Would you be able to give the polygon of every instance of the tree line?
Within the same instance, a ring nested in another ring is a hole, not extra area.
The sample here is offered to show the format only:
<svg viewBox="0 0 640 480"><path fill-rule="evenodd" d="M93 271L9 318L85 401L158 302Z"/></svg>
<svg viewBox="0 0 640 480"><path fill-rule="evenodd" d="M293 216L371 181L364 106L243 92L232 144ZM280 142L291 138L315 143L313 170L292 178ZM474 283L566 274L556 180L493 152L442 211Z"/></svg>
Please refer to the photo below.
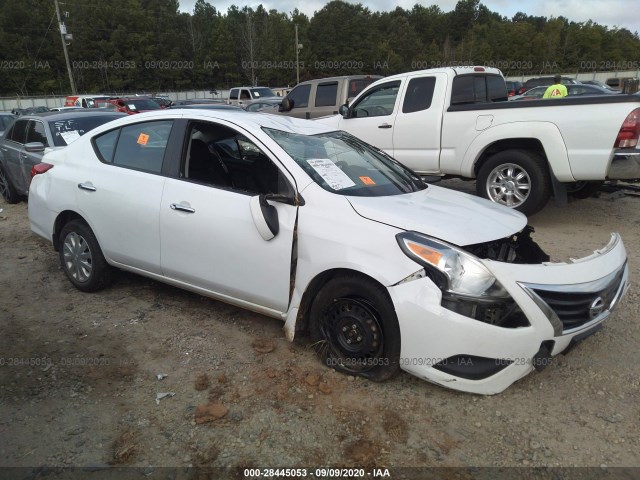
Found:
<svg viewBox="0 0 640 480"><path fill-rule="evenodd" d="M179 0L68 0L61 4L62 19L73 38L68 45L69 57L78 92L155 92L196 89L223 89L246 84L257 84L275 87L296 84L298 64L300 80L346 74L389 75L405 71L444 66L485 65L499 67L505 75L548 74L565 72L640 70L640 40L638 33L622 28L610 28L591 21L576 22L564 17L551 18L527 15L521 11L510 19L491 11L478 0L460 0L453 11L444 12L437 6L416 5L410 10L399 8L389 12L374 12L362 5L333 0L309 17L297 10L286 13L266 9L261 5L256 8L231 6L224 13L203 0L197 0L193 12L179 12ZM69 93L70 87L53 0L0 0L0 96L17 96ZM301 47L297 48L295 38L296 26Z"/></svg>

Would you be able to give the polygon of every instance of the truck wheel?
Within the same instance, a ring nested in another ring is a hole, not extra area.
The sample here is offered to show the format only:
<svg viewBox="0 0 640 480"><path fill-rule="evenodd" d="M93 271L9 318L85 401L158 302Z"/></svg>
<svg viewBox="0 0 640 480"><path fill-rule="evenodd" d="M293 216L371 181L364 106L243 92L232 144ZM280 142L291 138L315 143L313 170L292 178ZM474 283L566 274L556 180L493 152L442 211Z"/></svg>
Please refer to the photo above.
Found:
<svg viewBox="0 0 640 480"><path fill-rule="evenodd" d="M494 202L517 210L527 215L535 214L545 206L551 195L551 184L549 174L544 160L534 153L524 150L506 150L493 155L479 168L476 185L477 194Z"/></svg>
<svg viewBox="0 0 640 480"><path fill-rule="evenodd" d="M324 364L341 372L364 377L374 381L384 381L399 371L400 343L400 332L395 310L387 292L381 287L369 279L358 275L343 275L333 279L321 288L313 302L310 311L310 335L316 350Z"/></svg>
<svg viewBox="0 0 640 480"><path fill-rule="evenodd" d="M585 199L590 197L600 189L604 183L604 181L580 181L578 182L570 183L566 185L567 193L574 198L579 199Z"/></svg>

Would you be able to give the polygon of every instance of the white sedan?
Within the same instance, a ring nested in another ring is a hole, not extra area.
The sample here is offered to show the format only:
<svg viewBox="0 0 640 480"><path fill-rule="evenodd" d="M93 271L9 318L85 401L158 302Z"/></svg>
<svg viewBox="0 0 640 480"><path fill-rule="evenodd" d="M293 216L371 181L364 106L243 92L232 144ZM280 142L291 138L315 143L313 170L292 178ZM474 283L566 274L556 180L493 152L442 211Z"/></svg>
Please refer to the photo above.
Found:
<svg viewBox="0 0 640 480"><path fill-rule="evenodd" d="M479 198L424 184L419 177L386 155L350 135L313 122L288 117L218 110L169 110L136 115L97 128L63 150L47 154L31 185L28 208L32 230L52 242L68 279L82 291L95 291L108 285L116 268L127 270L283 320L287 337L292 341L296 333L308 330L323 362L331 368L380 381L402 369L436 384L463 391L493 395L597 330L627 289L627 258L621 238L613 233L610 244L586 258L556 265L534 242L524 215Z"/></svg>

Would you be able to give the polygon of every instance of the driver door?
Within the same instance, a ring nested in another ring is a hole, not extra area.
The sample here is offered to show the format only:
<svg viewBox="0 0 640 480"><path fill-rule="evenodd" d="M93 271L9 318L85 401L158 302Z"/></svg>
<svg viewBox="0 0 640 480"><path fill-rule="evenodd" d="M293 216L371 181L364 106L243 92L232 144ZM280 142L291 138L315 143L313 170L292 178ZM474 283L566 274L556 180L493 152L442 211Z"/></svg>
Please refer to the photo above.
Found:
<svg viewBox="0 0 640 480"><path fill-rule="evenodd" d="M275 193L292 194L294 182L279 164L267 155L259 142L230 124L205 121L191 121L187 129L178 178L167 178L162 197L160 215L161 249L161 263L164 276L203 290L228 301L233 300L248 308L255 306L279 314L287 311L289 301L292 249L297 213L296 206L271 201L278 214L279 233L272 240L265 241L256 227L250 203L252 198L260 194Z"/></svg>
<svg viewBox="0 0 640 480"><path fill-rule="evenodd" d="M398 80L382 84L370 91L364 96L359 98L349 109L349 117L340 121L339 128L346 131L362 140L383 150L392 157L394 153L393 140L393 134L396 118L399 108L398 100L401 81Z"/></svg>

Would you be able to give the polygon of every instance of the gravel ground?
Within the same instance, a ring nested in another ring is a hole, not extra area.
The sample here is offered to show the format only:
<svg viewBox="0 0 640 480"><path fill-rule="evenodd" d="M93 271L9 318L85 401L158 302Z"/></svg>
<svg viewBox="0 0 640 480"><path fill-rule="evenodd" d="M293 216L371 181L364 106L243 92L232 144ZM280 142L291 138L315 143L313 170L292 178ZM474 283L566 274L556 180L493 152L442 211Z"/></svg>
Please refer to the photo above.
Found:
<svg viewBox="0 0 640 480"><path fill-rule="evenodd" d="M590 466L604 468L639 466L640 297L634 284L603 330L581 343L570 355L557 357L550 368L531 374L496 396L479 396L447 390L403 373L380 385L322 368L306 337L287 343L278 321L123 272L112 287L96 294L79 293L65 278L52 247L29 231L26 202L11 206L0 201L0 325L0 467L124 466L155 467L201 466L241 468L333 466L374 468L421 467ZM552 204L529 220L536 229L535 238L555 261L586 255L606 244L612 231L621 232L629 255L631 282L640 277L640 206L638 198L602 194L561 209ZM451 180L445 186L469 191L474 184ZM158 392L175 394L156 401ZM207 411L196 408L209 403Z"/></svg>

